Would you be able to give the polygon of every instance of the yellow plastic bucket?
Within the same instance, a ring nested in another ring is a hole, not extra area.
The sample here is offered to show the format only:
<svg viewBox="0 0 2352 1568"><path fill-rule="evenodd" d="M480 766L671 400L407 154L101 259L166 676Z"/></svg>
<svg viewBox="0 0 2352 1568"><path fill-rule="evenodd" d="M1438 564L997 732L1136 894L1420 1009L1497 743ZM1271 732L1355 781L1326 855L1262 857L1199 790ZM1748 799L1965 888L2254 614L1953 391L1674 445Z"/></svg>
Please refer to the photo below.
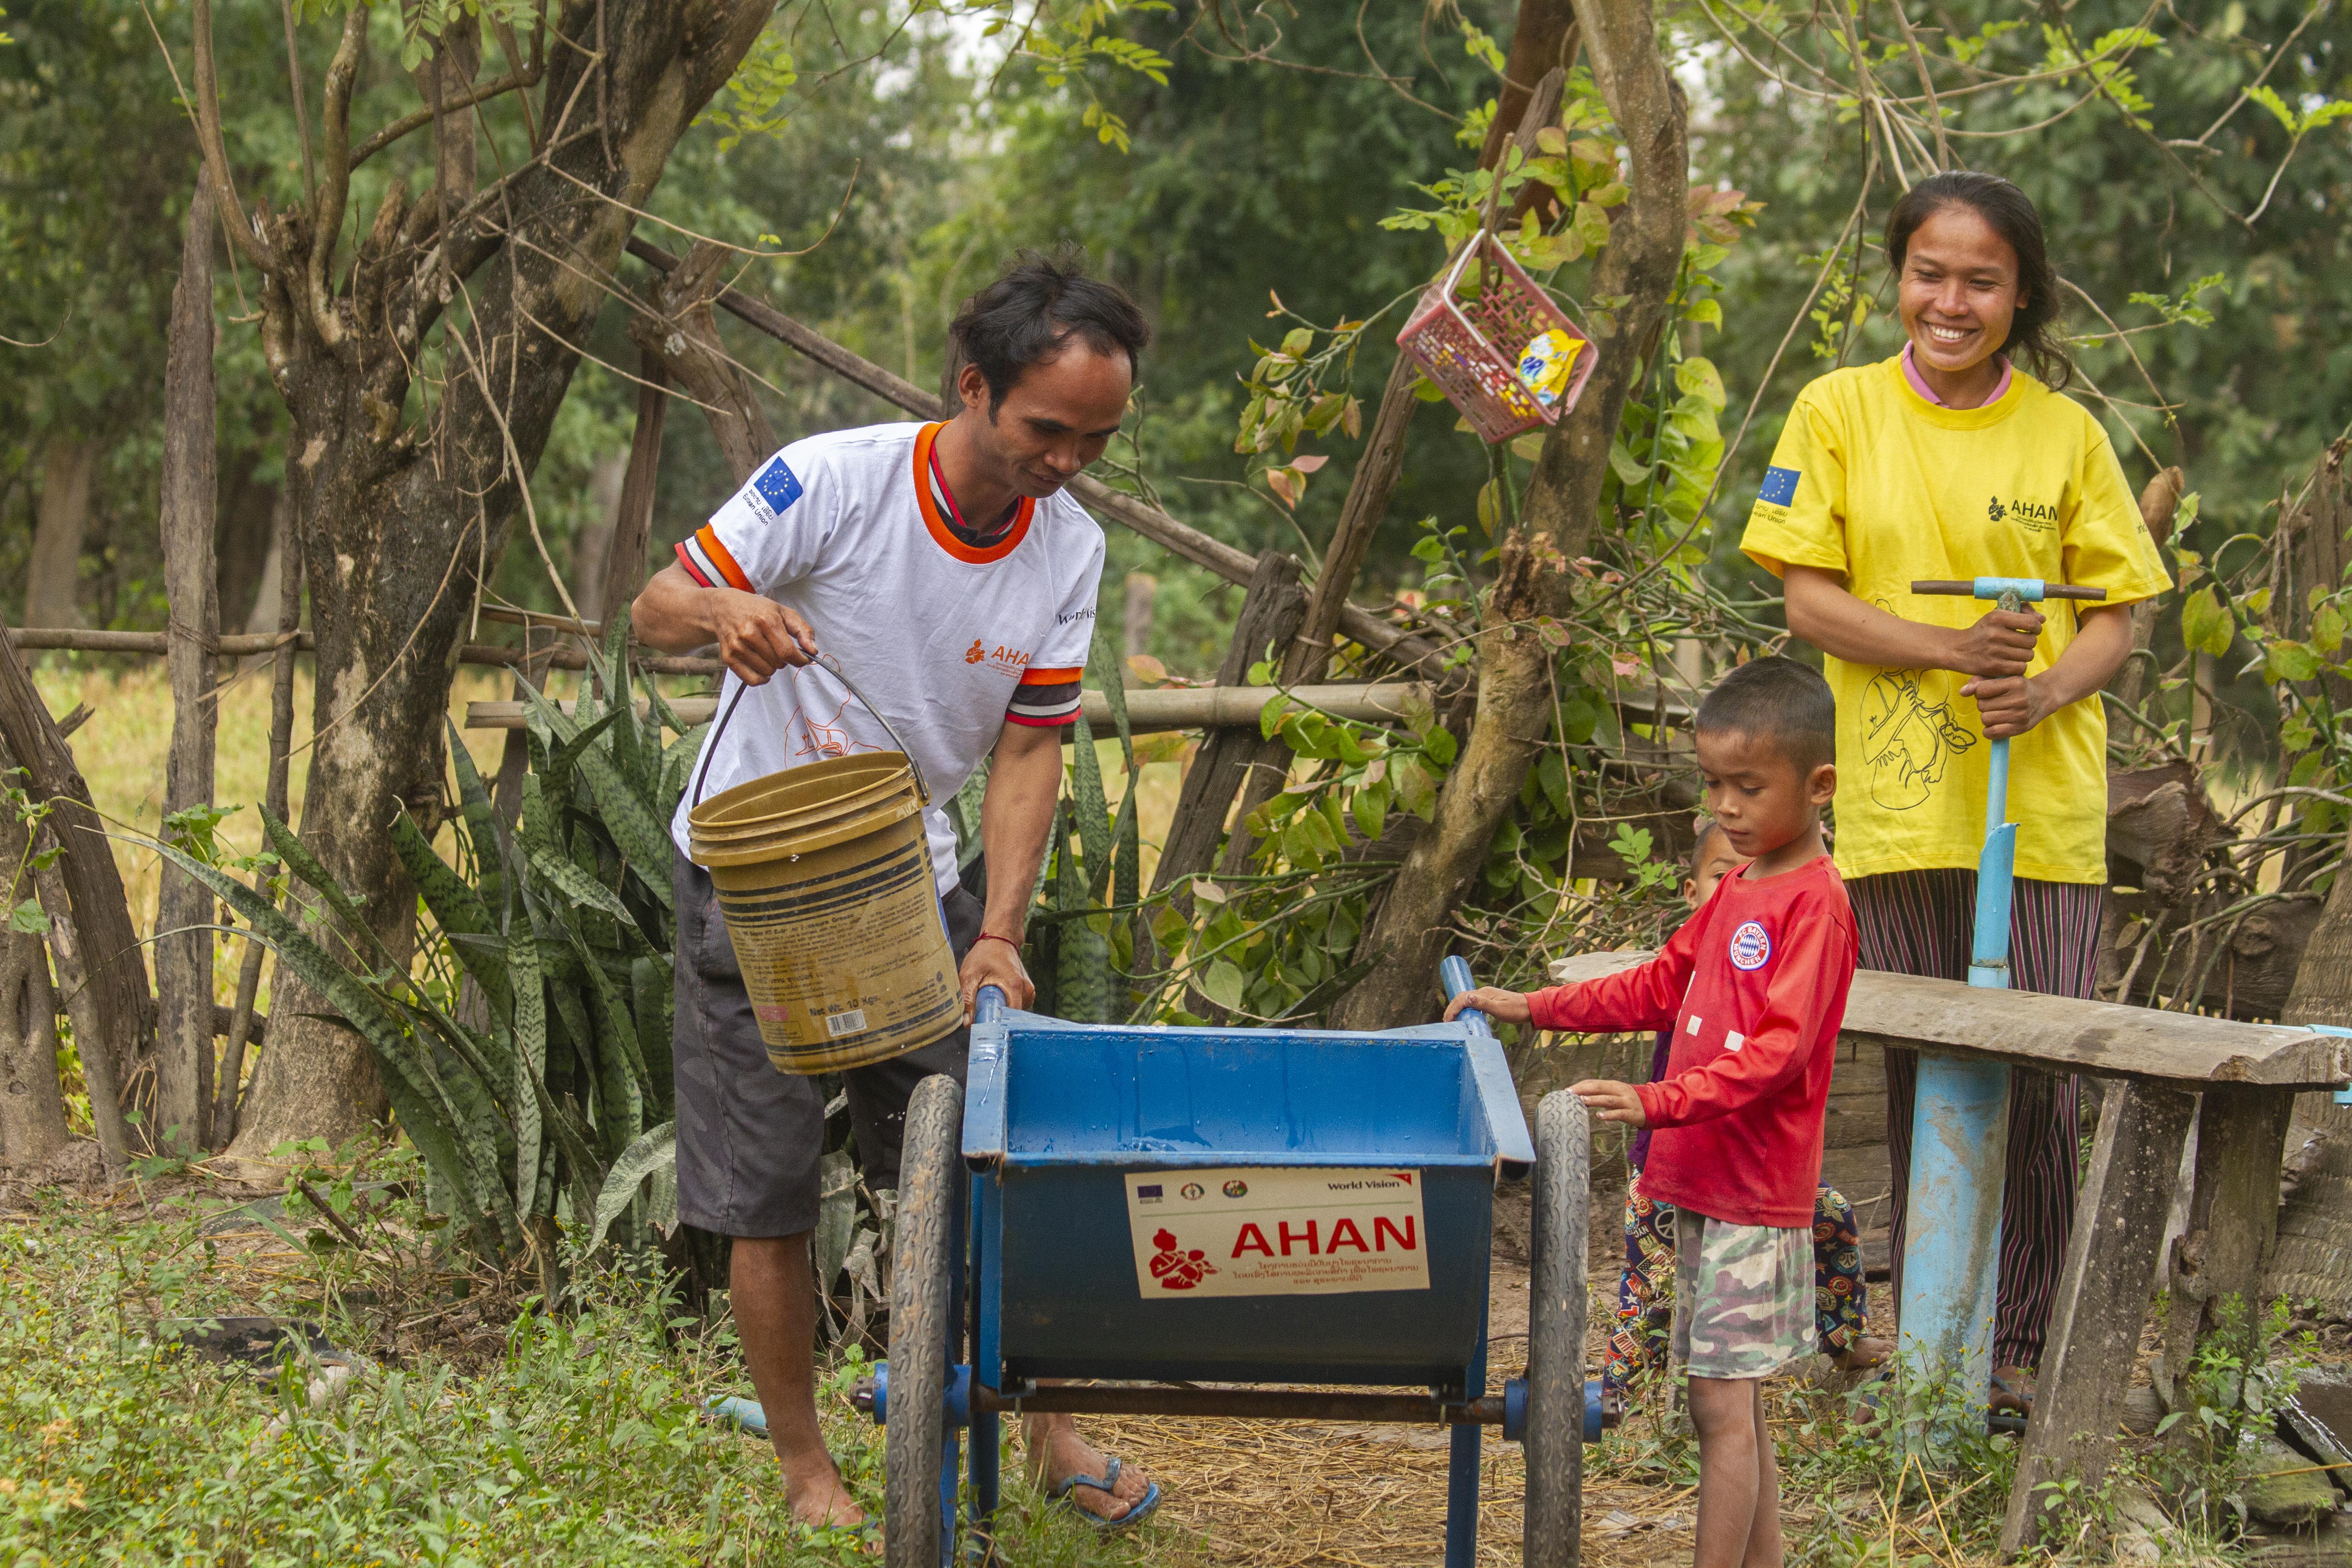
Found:
<svg viewBox="0 0 2352 1568"><path fill-rule="evenodd" d="M931 1044L961 1024L959 978L937 894L922 816L924 796L919 775L902 752L867 752L768 774L698 803L689 813L689 858L709 870L771 1061L780 1071L803 1076L870 1065Z"/></svg>

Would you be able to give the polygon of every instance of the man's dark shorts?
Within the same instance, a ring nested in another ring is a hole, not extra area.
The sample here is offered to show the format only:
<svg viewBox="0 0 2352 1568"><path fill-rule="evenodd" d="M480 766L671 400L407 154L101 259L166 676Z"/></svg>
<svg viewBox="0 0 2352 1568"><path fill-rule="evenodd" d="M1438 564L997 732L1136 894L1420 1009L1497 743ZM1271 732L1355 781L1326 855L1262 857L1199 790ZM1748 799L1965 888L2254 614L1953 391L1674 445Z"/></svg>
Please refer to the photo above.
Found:
<svg viewBox="0 0 2352 1568"><path fill-rule="evenodd" d="M773 1237L812 1230L819 1211L818 1163L824 1140L824 1079L781 1073L770 1063L708 873L674 851L677 932L674 1058L679 1218L688 1225L729 1237ZM860 1163L868 1187L879 1190L896 1187L907 1108L914 1089L925 1077L948 1072L961 1084L965 1077L970 1032L962 1028L915 1052L843 1074ZM945 921L959 964L979 934L983 910L980 901L959 886L944 899Z"/></svg>

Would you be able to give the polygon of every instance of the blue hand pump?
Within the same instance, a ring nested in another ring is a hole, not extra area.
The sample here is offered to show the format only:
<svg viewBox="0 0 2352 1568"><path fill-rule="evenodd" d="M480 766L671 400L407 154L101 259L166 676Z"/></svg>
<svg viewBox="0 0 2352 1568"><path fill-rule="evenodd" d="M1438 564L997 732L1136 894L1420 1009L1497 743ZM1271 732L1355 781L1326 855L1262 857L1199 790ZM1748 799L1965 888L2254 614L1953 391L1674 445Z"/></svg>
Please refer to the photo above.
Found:
<svg viewBox="0 0 2352 1568"><path fill-rule="evenodd" d="M2009 1069L2001 1063L1923 1052L1918 1056L1900 1317L1904 1354L1916 1372L1930 1377L1954 1372L1972 1405L1990 1388L2007 1126ZM2009 989L2011 905L2017 825L2007 820L2010 742L2006 738L1990 741L1986 838L1979 858L1969 984L1982 988ZM2049 584L2041 579L1979 577L1972 580L1913 582L1913 594L1958 595L1993 601L2005 612L2047 598L2104 600L2106 590Z"/></svg>

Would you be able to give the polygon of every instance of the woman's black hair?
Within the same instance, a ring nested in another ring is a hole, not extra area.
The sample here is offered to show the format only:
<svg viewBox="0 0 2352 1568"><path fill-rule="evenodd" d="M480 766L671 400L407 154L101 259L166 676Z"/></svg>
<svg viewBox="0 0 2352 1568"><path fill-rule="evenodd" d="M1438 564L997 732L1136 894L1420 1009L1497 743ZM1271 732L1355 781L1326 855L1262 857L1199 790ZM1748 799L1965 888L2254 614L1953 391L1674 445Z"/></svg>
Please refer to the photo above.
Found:
<svg viewBox="0 0 2352 1568"><path fill-rule="evenodd" d="M1912 236L1935 212L1958 205L1976 212L2011 248L2017 259L2020 300L2002 353L2023 360L2033 374L2054 391L2069 385L2074 371L2056 329L2060 315L2057 276L2048 258L2042 219L2032 202L2015 184L1994 174L1958 171L1936 174L1909 189L1897 203L1888 217L1884 244L1889 263L1899 278Z"/></svg>
<svg viewBox="0 0 2352 1568"><path fill-rule="evenodd" d="M1027 369L1057 357L1068 339L1076 335L1098 353L1124 353L1133 373L1152 333L1139 305L1118 285L1087 275L1083 250L1070 245L1049 256L1024 249L998 279L965 302L950 326L950 374L964 362L978 366L989 387L992 421L1010 391Z"/></svg>

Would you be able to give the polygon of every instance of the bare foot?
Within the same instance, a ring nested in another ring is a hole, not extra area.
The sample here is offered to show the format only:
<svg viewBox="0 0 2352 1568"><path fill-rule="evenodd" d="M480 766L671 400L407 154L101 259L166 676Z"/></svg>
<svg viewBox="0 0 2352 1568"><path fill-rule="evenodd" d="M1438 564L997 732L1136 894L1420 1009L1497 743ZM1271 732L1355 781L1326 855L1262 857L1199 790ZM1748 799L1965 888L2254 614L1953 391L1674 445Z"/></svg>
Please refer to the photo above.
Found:
<svg viewBox="0 0 2352 1568"><path fill-rule="evenodd" d="M866 1523L866 1516L842 1480L828 1453L820 1448L812 1460L782 1463L787 1499L795 1521L808 1527L856 1529Z"/></svg>
<svg viewBox="0 0 2352 1568"><path fill-rule="evenodd" d="M1892 1354L1893 1345L1888 1340L1872 1337L1865 1337L1832 1357L1833 1364L1842 1371L1857 1372L1874 1368L1885 1363Z"/></svg>
<svg viewBox="0 0 2352 1568"><path fill-rule="evenodd" d="M1102 1479L1109 1467L1109 1459L1079 1436L1074 1423L1066 1416L1035 1418L1029 1433L1027 1467L1032 1481L1049 1491L1076 1475ZM1080 1509L1106 1519L1120 1517L1145 1498L1150 1480L1137 1467L1123 1462L1108 1493L1088 1486L1073 1487L1067 1494Z"/></svg>

